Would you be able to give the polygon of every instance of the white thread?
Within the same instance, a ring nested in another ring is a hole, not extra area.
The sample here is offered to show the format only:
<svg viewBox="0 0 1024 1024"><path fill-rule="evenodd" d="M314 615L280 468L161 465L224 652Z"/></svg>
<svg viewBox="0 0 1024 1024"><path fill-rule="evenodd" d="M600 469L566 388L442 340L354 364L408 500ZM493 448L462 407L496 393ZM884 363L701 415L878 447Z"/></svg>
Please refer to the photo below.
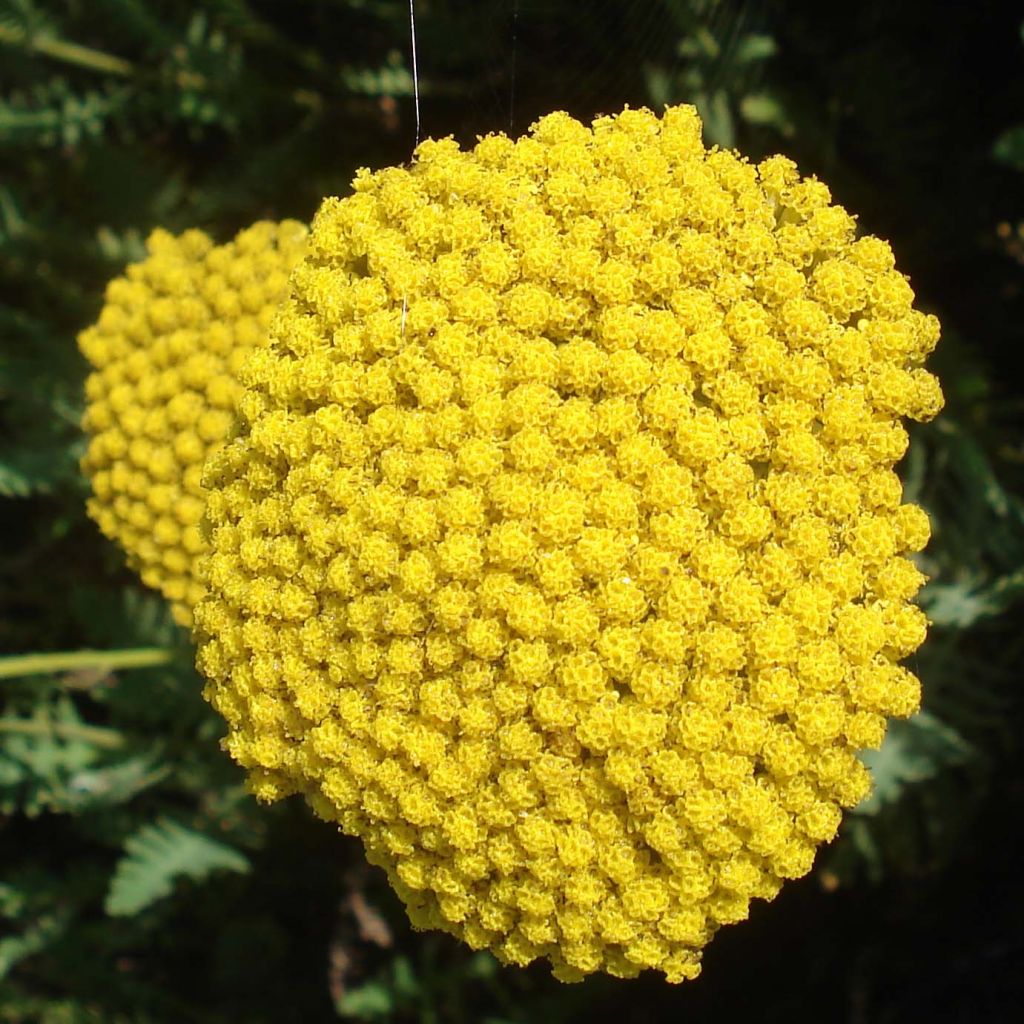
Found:
<svg viewBox="0 0 1024 1024"><path fill-rule="evenodd" d="M412 67L415 120L414 151L419 144L421 131L418 67L415 16L415 0L409 0L409 9ZM405 336L408 301L407 295L403 295L400 332L401 338Z"/></svg>
<svg viewBox="0 0 1024 1024"><path fill-rule="evenodd" d="M514 136L515 102L517 59L517 38L519 7L519 0L513 0L511 44L511 66L509 100L509 134Z"/></svg>
<svg viewBox="0 0 1024 1024"><path fill-rule="evenodd" d="M412 66L414 97L415 121L415 142L414 147L419 145L421 128L417 52L415 14L415 0L409 0L410 31L411 35Z"/></svg>

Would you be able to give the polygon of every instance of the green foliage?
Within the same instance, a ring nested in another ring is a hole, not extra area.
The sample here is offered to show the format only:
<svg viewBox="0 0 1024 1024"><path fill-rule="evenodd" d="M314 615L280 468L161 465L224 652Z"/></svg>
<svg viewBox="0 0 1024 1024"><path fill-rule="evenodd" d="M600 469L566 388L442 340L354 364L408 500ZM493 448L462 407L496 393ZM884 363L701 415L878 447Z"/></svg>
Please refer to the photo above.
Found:
<svg viewBox="0 0 1024 1024"><path fill-rule="evenodd" d="M41 688L22 703L14 693L7 711L0 720L0 734L5 737L0 763L0 809L9 814L17 810L32 817L45 811L64 812L87 805L90 795L119 793L127 789L125 800L139 787L152 766L138 760L104 765L107 752L121 747L124 739L117 731L84 723L70 694L59 690ZM135 786L128 781L135 776Z"/></svg>
<svg viewBox="0 0 1024 1024"><path fill-rule="evenodd" d="M67 918L57 912L32 920L22 932L0 939L0 980L6 977L19 962L45 949L63 930ZM4 918L16 917L17 911L11 912L8 907L17 907L18 893L10 887L6 886L0 892L0 897L5 905Z"/></svg>
<svg viewBox="0 0 1024 1024"><path fill-rule="evenodd" d="M116 113L122 108L128 97L127 88L112 86L102 92L92 90L76 95L63 78L54 77L47 82L34 84L28 92L14 91L6 101L0 102L0 143L30 147L74 146L87 137L100 137Z"/></svg>
<svg viewBox="0 0 1024 1024"><path fill-rule="evenodd" d="M730 0L598 0L586 5L534 0L416 0L422 134L460 138L498 129L518 131L550 108L586 117L631 103L696 102L712 140L757 157L780 149L823 178L866 230L890 238L923 306L938 313L945 332L935 360L950 403L938 422L915 431L903 472L907 497L929 509L935 537L919 564L931 579L921 598L934 628L911 666L924 681L925 713L891 728L882 750L865 755L877 778L874 795L850 815L813 875L712 943L703 979L681 988L597 979L565 988L540 971L512 971L441 936L413 934L379 873L360 869L362 852L299 806L257 807L219 744L223 726L202 700L189 640L85 517L80 471L83 366L74 338L98 313L105 283L141 254L150 229L201 226L222 239L260 216L310 218L323 195L344 193L355 168L408 160L415 130L407 0L0 0L0 652L0 734L0 1022L56 1024L288 1024L338 1020L520 1024L598 1019L833 1020L1013 1020L1019 1007L1019 884L1012 824L1024 811L1021 765L1024 565L1024 461L1020 388L1012 373L1024 314L1024 128L1024 50L1017 4L964 5L940 18L925 0L826 7Z"/></svg>
<svg viewBox="0 0 1024 1024"><path fill-rule="evenodd" d="M874 790L871 796L858 807L858 814L874 815L884 807L900 800L909 786L933 780L944 769L962 764L971 759L973 749L957 732L927 711L923 711L910 720L893 723L881 748L876 752L867 752L863 759L871 770L874 781Z"/></svg>
<svg viewBox="0 0 1024 1024"><path fill-rule="evenodd" d="M434 936L420 936L414 956L398 951L361 984L336 987L334 1005L340 1019L366 1022L411 1021L426 1024L531 1024L536 1020L575 1020L592 999L585 988L560 986L529 990L529 975L512 979L489 952L453 951L451 944Z"/></svg>
<svg viewBox="0 0 1024 1024"><path fill-rule="evenodd" d="M651 63L646 68L647 85L653 102L658 105L685 100L696 105L704 121L707 140L725 147L734 147L737 141L737 119L753 126L765 126L784 136L792 135L793 127L784 104L765 84L766 62L777 55L778 45L771 34L753 29L728 6L702 0L677 0L667 5L681 35L673 64Z"/></svg>
<svg viewBox="0 0 1024 1024"><path fill-rule="evenodd" d="M171 894L175 879L182 876L201 882L213 871L224 870L245 873L251 867L247 858L230 846L212 839L171 820L162 819L143 826L129 837L124 844L125 855L118 863L111 880L104 906L107 913L113 915L135 915L154 902Z"/></svg>
<svg viewBox="0 0 1024 1024"><path fill-rule="evenodd" d="M419 967L405 955L397 955L387 965L379 976L343 993L336 1003L341 1018L363 1021L387 1021L400 1012L411 1012L424 1022L441 1019L438 1015L441 1008L452 1004L437 998L446 989L457 996L474 982L491 978L497 973L497 962L487 953L479 953L457 965L454 972L439 973L429 962ZM457 1019L465 1019L465 1007L461 1007ZM497 1023L497 1018L492 1017L487 1021Z"/></svg>
<svg viewBox="0 0 1024 1024"><path fill-rule="evenodd" d="M1017 170L1024 170L1024 125L1017 125L1001 134L996 141L993 147L993 154L996 159L1009 165Z"/></svg>
<svg viewBox="0 0 1024 1024"><path fill-rule="evenodd" d="M1024 124L1016 124L1002 132L995 141L993 148L993 155L995 159L1008 165L1019 171L1024 171ZM1024 21L1020 26L1020 34L1021 42L1024 43Z"/></svg>

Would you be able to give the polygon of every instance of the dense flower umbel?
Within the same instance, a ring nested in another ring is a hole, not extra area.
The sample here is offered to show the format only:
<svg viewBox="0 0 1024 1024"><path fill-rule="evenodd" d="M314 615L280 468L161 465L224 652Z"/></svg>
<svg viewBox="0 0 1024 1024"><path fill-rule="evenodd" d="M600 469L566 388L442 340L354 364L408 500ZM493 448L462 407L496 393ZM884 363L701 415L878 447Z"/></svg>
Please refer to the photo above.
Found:
<svg viewBox="0 0 1024 1024"><path fill-rule="evenodd" d="M204 458L227 439L241 388L237 378L242 360L251 348L266 344L268 324L275 308L286 295L288 274L302 256L308 229L296 221L258 223L240 233L232 243L216 248L206 234L194 229L178 237L156 230L147 241L148 258L109 284L99 321L79 335L80 347L94 369L86 382L87 407L84 425L92 437L82 465L94 488L87 510L107 537L118 542L146 584L160 590L171 602L176 620L187 625L202 589L196 574L196 560L203 547L198 528L203 508L201 469Z"/></svg>
<svg viewBox="0 0 1024 1024"><path fill-rule="evenodd" d="M855 752L881 743L887 715L906 716L918 707L919 682L896 662L923 642L926 617L909 602L923 578L904 554L926 544L929 523L921 509L903 504L894 466L907 447L900 417L927 419L941 408L941 390L920 365L938 338L937 320L911 309L913 294L884 241L856 237L854 220L782 156L752 165L730 152L703 149L695 110L676 106L660 117L632 109L585 127L556 112L516 143L497 134L465 153L451 140L423 142L411 168L358 174L351 198L324 202L268 347L247 361L240 437L208 462L209 592L196 611L208 696L230 725L226 745L265 800L301 791L320 814L363 839L370 859L384 867L417 926L442 928L517 965L546 956L565 980L598 970L629 976L653 967L675 982L698 974L701 949L720 925L745 919L751 898L773 898L784 879L801 876L870 781Z"/></svg>

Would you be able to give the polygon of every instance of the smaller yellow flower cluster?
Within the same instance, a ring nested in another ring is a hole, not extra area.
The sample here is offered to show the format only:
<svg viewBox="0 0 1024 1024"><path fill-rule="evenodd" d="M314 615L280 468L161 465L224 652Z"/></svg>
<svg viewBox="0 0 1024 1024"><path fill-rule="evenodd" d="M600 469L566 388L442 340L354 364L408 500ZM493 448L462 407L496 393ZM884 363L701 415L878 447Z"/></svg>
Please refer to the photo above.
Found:
<svg viewBox="0 0 1024 1024"><path fill-rule="evenodd" d="M227 440L241 388L237 374L250 349L266 344L270 317L287 292L288 274L303 255L308 229L296 221L260 222L239 233L232 243L217 247L203 231L190 230L177 237L158 229L147 240L148 257L107 286L105 305L96 324L81 332L78 344L94 370L87 379L84 429L92 436L82 466L94 489L87 510L107 537L119 543L145 583L168 597L176 620L187 626L203 590L196 573L196 559L205 548L198 527L205 503L200 473L205 458Z"/></svg>

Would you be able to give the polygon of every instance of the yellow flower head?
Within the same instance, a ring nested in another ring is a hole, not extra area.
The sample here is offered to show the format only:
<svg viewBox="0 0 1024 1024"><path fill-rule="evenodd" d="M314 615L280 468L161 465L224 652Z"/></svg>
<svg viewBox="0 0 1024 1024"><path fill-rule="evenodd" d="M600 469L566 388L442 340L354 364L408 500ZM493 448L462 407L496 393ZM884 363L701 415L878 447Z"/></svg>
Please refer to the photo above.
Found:
<svg viewBox="0 0 1024 1024"><path fill-rule="evenodd" d="M545 956L564 980L599 970L626 977L652 967L674 982L695 976L710 936L801 874L870 784L856 751L881 742L886 717L915 711L919 683L897 663L923 641L925 618L909 601L923 579L905 555L927 542L927 517L905 505L893 469L907 445L901 417L928 419L942 406L940 389L921 365L938 337L937 320L912 309L913 293L882 240L856 237L854 220L782 156L753 165L731 152L704 149L694 108L672 107L661 116L633 109L584 127L562 112L544 118L520 141L490 135L466 153L452 140L423 142L411 167L358 173L351 197L324 201L267 348L254 353L243 372L240 437L208 462L208 593L195 612L208 697L228 722L227 746L264 800L302 792L317 812L363 840L370 860L384 867L417 926L444 929L517 965Z"/></svg>
<svg viewBox="0 0 1024 1024"><path fill-rule="evenodd" d="M204 548L198 528L203 509L201 466L208 454L227 441L239 393L238 370L247 351L267 343L267 330L274 307L286 296L288 274L302 256L308 229L296 221L260 222L241 232L231 243L216 248L206 234L194 229L176 237L158 229L147 241L148 258L108 285L105 305L96 324L81 332L78 344L94 370L86 381L87 407L83 426L92 437L82 466L94 490L87 509L107 537L118 542L145 583L161 591L170 600L176 620L187 626L203 590L196 573L197 557Z"/></svg>

